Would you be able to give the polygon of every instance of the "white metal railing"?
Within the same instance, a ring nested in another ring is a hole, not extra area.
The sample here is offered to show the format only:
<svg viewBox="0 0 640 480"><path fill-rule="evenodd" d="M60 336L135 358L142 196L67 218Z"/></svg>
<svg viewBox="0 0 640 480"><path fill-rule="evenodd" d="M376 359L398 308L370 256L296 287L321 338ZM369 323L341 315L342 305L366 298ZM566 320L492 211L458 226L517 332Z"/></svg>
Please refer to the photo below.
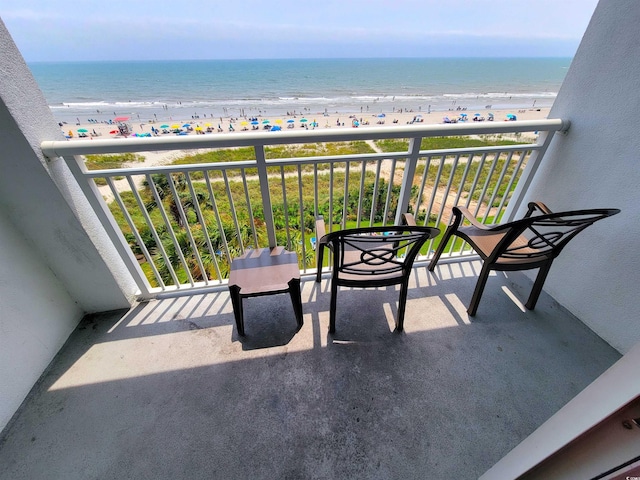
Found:
<svg viewBox="0 0 640 480"><path fill-rule="evenodd" d="M472 209L482 221L509 220L517 210L554 132L567 130L569 123L562 120L492 122L448 125L404 126L288 132L240 132L236 134L43 142L41 148L50 159L63 157L82 188L137 283L143 298L150 298L161 292L188 291L224 284L231 260L248 246L261 247L282 244L298 252L303 272L316 267L312 243L314 219L319 214L324 215L330 229L365 225L398 223L403 212L412 210L421 223L444 227L452 206L462 204ZM230 162L87 171L82 155L178 150L233 148L252 146L255 159ZM328 142L376 141L384 139L408 139L408 149L394 152L267 159L266 146ZM539 131L536 142L502 146L420 150L422 138L514 134ZM113 199L108 205L93 180L100 178L106 183ZM463 245L452 243L448 253L461 255L465 250Z"/></svg>

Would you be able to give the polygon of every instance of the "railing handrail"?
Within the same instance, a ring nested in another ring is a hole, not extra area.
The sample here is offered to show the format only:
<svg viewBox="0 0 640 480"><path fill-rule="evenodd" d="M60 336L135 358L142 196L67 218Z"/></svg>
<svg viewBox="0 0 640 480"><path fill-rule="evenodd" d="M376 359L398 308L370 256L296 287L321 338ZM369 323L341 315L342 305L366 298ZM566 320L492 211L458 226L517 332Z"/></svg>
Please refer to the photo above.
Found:
<svg viewBox="0 0 640 480"><path fill-rule="evenodd" d="M551 131L566 131L569 127L569 121L560 119L544 119L539 120L492 122L477 122L450 124L412 125L377 127L323 129L298 131L258 132L249 131L220 134L214 134L175 136L93 139L89 141L45 141L40 144L45 157L54 158L67 155L77 155L111 153L129 153L149 151L180 150L208 148L223 148L234 147L319 142L364 140L398 138L411 138L465 135L479 135L528 132L540 130Z"/></svg>

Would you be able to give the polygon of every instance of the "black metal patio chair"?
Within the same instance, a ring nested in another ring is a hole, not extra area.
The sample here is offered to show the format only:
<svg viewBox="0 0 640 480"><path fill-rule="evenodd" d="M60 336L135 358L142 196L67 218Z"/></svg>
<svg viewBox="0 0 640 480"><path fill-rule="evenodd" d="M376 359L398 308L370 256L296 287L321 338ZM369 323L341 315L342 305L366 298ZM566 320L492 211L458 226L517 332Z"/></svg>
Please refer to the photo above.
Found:
<svg viewBox="0 0 640 480"><path fill-rule="evenodd" d="M470 211L464 207L453 207L453 217L427 269L433 271L450 238L454 235L467 241L483 260L483 264L468 310L469 316L474 316L491 270L502 271L526 270L540 268L525 307L530 310L534 309L549 271L553 262L570 240L594 222L619 213L620 209L594 209L569 211L554 213L542 202L529 202L528 211L522 219L500 225L490 226L479 223ZM469 226L463 226L464 221L468 222Z"/></svg>
<svg viewBox="0 0 640 480"><path fill-rule="evenodd" d="M363 288L401 285L396 324L396 331L403 331L404 317L409 279L413 263L424 243L440 233L440 229L429 227L407 226L394 226L370 227L341 230L320 236L325 231L323 219L318 219L319 223L317 247L318 271L316 281L320 282L324 247L330 248L333 253L333 265L331 281L330 332L335 332L337 297L339 286Z"/></svg>

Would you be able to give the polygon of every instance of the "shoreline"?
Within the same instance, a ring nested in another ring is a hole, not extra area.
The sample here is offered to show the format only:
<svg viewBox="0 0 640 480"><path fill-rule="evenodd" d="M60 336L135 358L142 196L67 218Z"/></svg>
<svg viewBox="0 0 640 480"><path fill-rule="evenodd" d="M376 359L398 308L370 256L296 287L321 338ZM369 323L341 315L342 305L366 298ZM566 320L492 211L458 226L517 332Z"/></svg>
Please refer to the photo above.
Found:
<svg viewBox="0 0 640 480"><path fill-rule="evenodd" d="M265 126L278 126L284 131L305 129L353 128L357 120L357 128L366 128L371 126L392 128L397 125L405 125L417 121L421 124L443 124L445 116L451 120L466 116L466 123L476 123L473 119L476 115L488 122L489 114L493 114L494 121L508 121L507 115L515 115L518 120L535 120L548 118L550 107L522 109L486 109L468 110L459 108L455 110L423 112L421 110L384 113L325 113L321 112L311 113L307 112L285 115L260 115L241 117L230 116L226 117L215 117L211 115L195 116L185 118L164 120L158 119L143 121L124 116L114 118L127 118L127 121L115 122L113 117L108 120L89 119L73 123L58 121L62 132L70 140L90 140L94 138L123 138L117 124L126 124L129 129L129 136L171 136L177 134L172 132L180 129L182 135L218 135L226 133L241 133L245 131L266 131ZM162 128L165 124L169 128Z"/></svg>

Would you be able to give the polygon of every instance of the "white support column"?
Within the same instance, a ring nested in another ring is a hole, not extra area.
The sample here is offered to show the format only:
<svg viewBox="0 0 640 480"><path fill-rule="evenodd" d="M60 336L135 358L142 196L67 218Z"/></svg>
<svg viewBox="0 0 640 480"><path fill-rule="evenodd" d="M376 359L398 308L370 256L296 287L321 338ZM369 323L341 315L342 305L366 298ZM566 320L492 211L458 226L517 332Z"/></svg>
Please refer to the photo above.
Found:
<svg viewBox="0 0 640 480"><path fill-rule="evenodd" d="M401 189L399 196L397 209L394 223L397 225L401 225L401 215L407 211L411 194L411 187L412 187L419 155L422 137L416 137L410 139L408 151L408 155L404 170ZM389 185L390 190L393 185Z"/></svg>
<svg viewBox="0 0 640 480"><path fill-rule="evenodd" d="M132 277L140 291L139 299L151 299L150 291L151 287L121 231L96 186L94 181L83 176L83 172L86 171L86 166L80 157L64 157L65 162L76 179L80 187L112 242L125 264Z"/></svg>
<svg viewBox="0 0 640 480"><path fill-rule="evenodd" d="M269 243L269 247L274 248L277 242L276 239L274 222L272 206L270 198L269 183L264 150L264 145L260 144L261 145L255 145L255 151L257 163L258 174L262 199L264 220L266 225Z"/></svg>

